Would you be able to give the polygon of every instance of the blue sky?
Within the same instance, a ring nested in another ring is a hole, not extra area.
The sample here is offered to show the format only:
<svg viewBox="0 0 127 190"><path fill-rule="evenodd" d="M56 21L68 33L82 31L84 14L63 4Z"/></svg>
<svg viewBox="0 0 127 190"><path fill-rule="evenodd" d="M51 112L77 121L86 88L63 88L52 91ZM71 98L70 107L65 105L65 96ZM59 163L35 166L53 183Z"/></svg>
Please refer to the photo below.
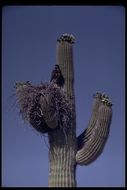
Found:
<svg viewBox="0 0 127 190"><path fill-rule="evenodd" d="M48 152L48 138L42 136L30 127L28 123L24 122L18 113L18 109L15 102L15 91L14 86L15 82L29 80L34 84L38 84L42 81L49 81L52 69L56 61L56 40L62 33L70 33L74 35L76 39L74 46L74 51L75 88L77 123L77 136L86 128L91 115L93 98L92 96L97 90L108 94L113 103L113 116L109 138L102 154L97 160L88 166L77 166L77 181L78 187L125 187L125 8L121 6L4 6L2 12L2 186L7 187L48 187L48 173L49 169Z"/></svg>

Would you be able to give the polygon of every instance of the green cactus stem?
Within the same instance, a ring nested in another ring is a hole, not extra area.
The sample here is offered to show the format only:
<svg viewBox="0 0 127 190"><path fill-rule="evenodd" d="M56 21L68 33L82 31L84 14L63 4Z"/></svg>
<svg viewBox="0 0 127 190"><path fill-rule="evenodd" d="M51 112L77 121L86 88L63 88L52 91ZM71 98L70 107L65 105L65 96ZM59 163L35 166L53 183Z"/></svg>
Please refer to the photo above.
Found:
<svg viewBox="0 0 127 190"><path fill-rule="evenodd" d="M77 149L76 146L76 116L75 112L74 95L74 80L73 59L72 43L73 37L69 35L65 35L64 37L63 34L59 40L58 38L57 47L57 63L60 67L63 76L65 81L64 87L63 87L66 94L66 97L71 104L72 110L69 114L70 114L72 118L71 121L70 126L67 126L67 130L63 132L63 129L58 129L50 133L49 131L48 135L49 133L50 153L49 151L50 157L50 166L49 183L49 187L75 187L76 185L75 173L76 163L75 158Z"/></svg>
<svg viewBox="0 0 127 190"><path fill-rule="evenodd" d="M94 101L93 110L92 116L87 129L78 137L78 149L76 156L76 160L77 164L81 165L85 165L89 164L95 160L96 160L103 150L108 138L110 126L112 115L112 107L111 109L112 104L106 98L104 101L104 97L99 93L97 93Z"/></svg>
<svg viewBox="0 0 127 190"><path fill-rule="evenodd" d="M86 141L88 141L88 138L91 136L92 132L93 129L96 123L98 117L98 113L99 107L101 103L101 93L97 92L94 96L94 99L92 109L92 115L90 121L89 120L88 126L84 131L82 134L77 137L77 144L78 142L77 147L79 151L83 146Z"/></svg>

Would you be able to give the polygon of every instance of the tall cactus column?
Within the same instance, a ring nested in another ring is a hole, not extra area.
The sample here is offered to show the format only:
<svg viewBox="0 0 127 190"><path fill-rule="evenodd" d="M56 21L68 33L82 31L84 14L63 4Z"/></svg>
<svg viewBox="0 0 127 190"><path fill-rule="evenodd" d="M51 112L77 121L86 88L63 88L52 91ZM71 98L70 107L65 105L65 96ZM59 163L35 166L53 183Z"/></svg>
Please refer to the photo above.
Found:
<svg viewBox="0 0 127 190"><path fill-rule="evenodd" d="M59 65L63 75L65 82L64 87L63 87L66 93L66 97L69 102L71 102L72 110L71 114L72 118L70 125L71 126L66 126L65 132L64 130L60 128L53 131L49 132L50 152L49 150L50 166L49 183L49 187L75 187L76 185L75 173L76 161L76 150L77 152L76 143L76 118L75 114L74 93L74 89L73 84L74 80L73 67L73 52L72 50L73 36L68 35L70 36L63 37L62 35L60 39L58 39L57 46L57 62Z"/></svg>

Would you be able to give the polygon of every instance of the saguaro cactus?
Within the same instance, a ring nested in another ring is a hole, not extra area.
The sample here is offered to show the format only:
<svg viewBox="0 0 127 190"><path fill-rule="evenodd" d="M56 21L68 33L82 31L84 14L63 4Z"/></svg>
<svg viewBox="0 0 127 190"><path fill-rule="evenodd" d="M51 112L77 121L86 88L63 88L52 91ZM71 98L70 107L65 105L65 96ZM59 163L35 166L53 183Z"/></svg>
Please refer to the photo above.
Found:
<svg viewBox="0 0 127 190"><path fill-rule="evenodd" d="M71 105L72 111L68 114L71 114L71 121L69 126L66 126L67 128L64 134L62 129L58 129L54 131L49 133L49 139L51 152L50 153L50 165L49 186L52 187L72 187L76 186L75 173L75 168L76 162L75 157L77 148L76 147L77 142L76 141L76 129L75 131L76 126L76 122L74 102L74 94L73 83L74 79L73 68L72 44L72 42L73 38L71 36L65 35L58 39L57 48L57 62L59 65L63 75L65 81L64 88L66 94L66 98L67 98Z"/></svg>
<svg viewBox="0 0 127 190"><path fill-rule="evenodd" d="M56 67L56 77L53 81L53 75L50 83L42 84L36 87L31 85L30 82L21 83L17 83L16 86L17 97L20 107L20 111L25 119L29 121L32 126L38 131L42 133L48 133L50 147L49 152L50 169L49 174L49 187L76 187L76 174L75 174L77 165L85 165L89 164L97 158L103 150L107 140L109 133L112 115L112 103L110 102L108 97L104 94L97 92L94 97L93 108L91 118L86 129L76 139L76 117L75 106L74 83L73 53L73 44L75 40L74 35L64 34L59 38L57 40L57 65L60 67ZM60 85L58 76L57 68L63 76L64 82Z"/></svg>

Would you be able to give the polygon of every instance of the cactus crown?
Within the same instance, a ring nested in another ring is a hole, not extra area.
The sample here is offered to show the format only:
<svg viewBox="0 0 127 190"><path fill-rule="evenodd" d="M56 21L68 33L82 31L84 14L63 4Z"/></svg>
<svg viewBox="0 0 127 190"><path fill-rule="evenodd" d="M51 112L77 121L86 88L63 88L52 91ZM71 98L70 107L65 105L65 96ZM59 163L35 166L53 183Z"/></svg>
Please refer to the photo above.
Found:
<svg viewBox="0 0 127 190"><path fill-rule="evenodd" d="M106 95L105 94L104 92L101 97L101 102L106 105L110 107L112 107L113 104L112 103L109 99L110 98Z"/></svg>
<svg viewBox="0 0 127 190"><path fill-rule="evenodd" d="M63 34L60 36L61 37L56 40L59 42L64 42L65 41L70 43L74 43L75 42L75 38L72 34L68 34L67 33Z"/></svg>
<svg viewBox="0 0 127 190"><path fill-rule="evenodd" d="M109 97L104 93L96 92L96 94L92 95L96 98L102 99L101 100L101 102L106 105L110 107L112 107L113 104L112 103L109 99Z"/></svg>

